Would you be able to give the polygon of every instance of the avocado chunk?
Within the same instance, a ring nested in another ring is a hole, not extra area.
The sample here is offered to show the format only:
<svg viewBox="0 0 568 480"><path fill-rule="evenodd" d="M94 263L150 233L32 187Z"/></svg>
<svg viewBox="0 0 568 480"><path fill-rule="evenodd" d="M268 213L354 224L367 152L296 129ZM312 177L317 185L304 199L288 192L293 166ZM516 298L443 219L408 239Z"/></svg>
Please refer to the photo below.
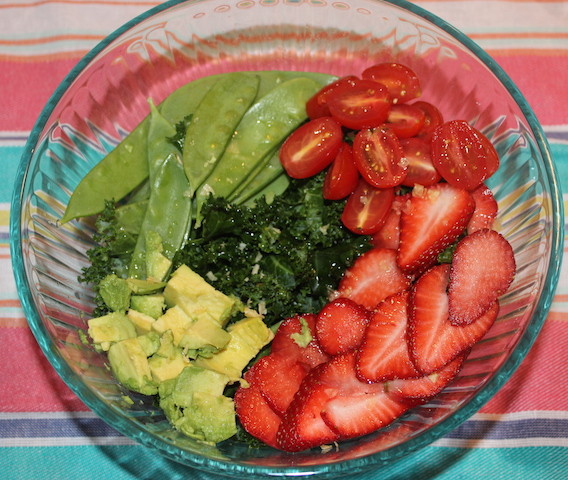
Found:
<svg viewBox="0 0 568 480"><path fill-rule="evenodd" d="M171 268L172 262L163 253L163 247L162 240L158 232L152 231L147 231L145 235L145 240L146 270L147 278L158 281L162 281L166 276Z"/></svg>
<svg viewBox="0 0 568 480"><path fill-rule="evenodd" d="M185 367L190 363L182 353L181 349L173 344L173 337L172 332L168 330L164 334L160 336L160 345L157 351L148 359L149 365L153 380L159 384L167 380L177 377Z"/></svg>
<svg viewBox="0 0 568 480"><path fill-rule="evenodd" d="M143 295L152 294L160 291L166 286L166 282L157 281L152 279L145 279L147 280L132 278L127 278L126 281L129 287L133 294L138 295Z"/></svg>
<svg viewBox="0 0 568 480"><path fill-rule="evenodd" d="M232 383L239 380L246 365L259 353L261 349L271 341L274 336L273 332L267 327L260 317L255 316L243 319L229 326L227 330L230 336L230 340L225 348L216 354L208 358L201 357L195 360L195 365L211 369L228 376Z"/></svg>
<svg viewBox="0 0 568 480"><path fill-rule="evenodd" d="M152 330L152 325L155 321L154 318L146 314L133 309L128 309L127 316L134 325L137 332L140 335L151 332Z"/></svg>
<svg viewBox="0 0 568 480"><path fill-rule="evenodd" d="M145 395L155 395L158 391L158 385L153 381L146 351L147 345L145 340L140 341L140 337L136 337L123 340L112 344L108 351L108 358L112 372L117 380L127 388Z"/></svg>
<svg viewBox="0 0 568 480"><path fill-rule="evenodd" d="M217 443L233 436L236 432L236 420L233 400L223 395L224 389L229 380L227 376L221 373L193 365L184 368L176 378L160 383L159 388L159 404L174 427L190 437L209 443Z"/></svg>
<svg viewBox="0 0 568 480"><path fill-rule="evenodd" d="M155 319L156 319L162 315L165 309L165 301L164 296L160 293L153 293L155 294L141 295L132 295L130 299L130 308L137 311L145 314Z"/></svg>
<svg viewBox="0 0 568 480"><path fill-rule="evenodd" d="M163 291L167 306L175 305L180 307L189 315L193 318L199 319L204 318L214 322L223 328L237 307L237 300L222 293L208 283L199 275L183 264L173 273L166 286Z"/></svg>
<svg viewBox="0 0 568 480"><path fill-rule="evenodd" d="M137 333L134 325L125 313L117 312L113 312L106 315L88 320L88 334L93 342L96 349L104 351L108 351L112 343L136 337Z"/></svg>
<svg viewBox="0 0 568 480"><path fill-rule="evenodd" d="M131 291L125 279L120 278L114 274L110 274L101 280L98 287L100 295L105 303L112 311L119 312L124 312L129 308L130 302Z"/></svg>

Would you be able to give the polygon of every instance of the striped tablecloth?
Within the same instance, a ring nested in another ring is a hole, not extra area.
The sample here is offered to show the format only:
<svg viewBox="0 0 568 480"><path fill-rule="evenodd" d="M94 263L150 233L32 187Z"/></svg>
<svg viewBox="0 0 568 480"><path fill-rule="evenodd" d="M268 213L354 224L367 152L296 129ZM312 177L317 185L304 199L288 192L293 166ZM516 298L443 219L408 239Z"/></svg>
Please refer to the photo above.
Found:
<svg viewBox="0 0 568 480"><path fill-rule="evenodd" d="M8 229L13 181L26 138L48 97L77 61L102 38L128 20L159 2L140 0L4 0L0 2L0 349L0 479L119 479L208 478L212 477L158 457L108 427L85 407L62 382L42 354L28 328L18 300L10 262ZM540 335L525 361L506 385L484 408L459 428L420 452L386 469L357 476L361 479L401 480L411 471L415 479L568 479L568 268L564 266L554 303ZM450 22L487 50L519 86L540 119L551 144L565 193L568 187L568 0L423 0L417 3Z"/></svg>

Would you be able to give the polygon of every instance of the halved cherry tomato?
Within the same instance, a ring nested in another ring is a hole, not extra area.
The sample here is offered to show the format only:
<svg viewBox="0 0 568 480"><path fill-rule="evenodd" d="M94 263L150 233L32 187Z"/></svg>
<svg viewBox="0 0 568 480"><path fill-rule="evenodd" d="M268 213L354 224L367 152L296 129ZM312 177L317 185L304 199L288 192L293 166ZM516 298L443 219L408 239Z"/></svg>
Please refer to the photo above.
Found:
<svg viewBox="0 0 568 480"><path fill-rule="evenodd" d="M499 157L493 145L486 136L463 120L452 120L441 125L434 132L432 138L432 161L435 167L444 179L450 184L470 191L475 189L499 168Z"/></svg>
<svg viewBox="0 0 568 480"><path fill-rule="evenodd" d="M426 116L423 110L412 105L404 104L396 104L391 106L387 119L386 125L400 138L409 138L417 135L422 128L423 128Z"/></svg>
<svg viewBox="0 0 568 480"><path fill-rule="evenodd" d="M415 72L406 66L398 63L388 62L374 65L364 70L362 74L362 79L369 79L385 85L391 95L393 104L403 103L418 97L422 94L419 79Z"/></svg>
<svg viewBox="0 0 568 480"><path fill-rule="evenodd" d="M356 188L348 198L342 213L341 219L346 228L355 233L365 235L371 235L381 229L391 209L394 197L394 188L388 188L382 189L374 188L365 181L361 179Z"/></svg>
<svg viewBox="0 0 568 480"><path fill-rule="evenodd" d="M407 174L402 183L403 185L413 187L417 184L424 186L431 186L440 181L441 177L439 173L435 168L432 162L431 155L431 147L429 142L420 137L414 137L412 138L402 139L400 143L408 163L408 169Z"/></svg>
<svg viewBox="0 0 568 480"><path fill-rule="evenodd" d="M323 185L323 198L330 200L338 200L346 197L354 190L357 185L359 177L359 173L354 161L352 147L347 142L343 142L339 152L326 173Z"/></svg>
<svg viewBox="0 0 568 480"><path fill-rule="evenodd" d="M363 178L374 187L381 188L393 187L401 184L407 173L407 164L404 154L397 137L390 129L386 128L362 129L356 135L353 144L353 150L355 162Z"/></svg>
<svg viewBox="0 0 568 480"><path fill-rule="evenodd" d="M343 134L340 124L331 117L322 117L310 121L299 127L286 139L281 148L279 156L283 167L292 178L308 178L320 172L330 164L336 156L343 141Z"/></svg>
<svg viewBox="0 0 568 480"><path fill-rule="evenodd" d="M358 80L357 76L345 76L325 86L309 99L306 104L306 112L309 118L312 119L331 115L327 104L327 100L332 93L338 86Z"/></svg>
<svg viewBox="0 0 568 480"><path fill-rule="evenodd" d="M327 100L328 107L331 114L340 124L350 129L358 130L364 128L369 128L377 126L383 123L387 118L391 104L390 97L386 88L379 84L370 80L356 80L358 81L346 82L337 87L328 95Z"/></svg>
<svg viewBox="0 0 568 480"><path fill-rule="evenodd" d="M425 120L422 128L417 134L418 136L425 137L429 137L439 125L443 124L444 122L442 114L438 108L431 103L424 101L416 101L411 105L420 109L424 112L425 116Z"/></svg>

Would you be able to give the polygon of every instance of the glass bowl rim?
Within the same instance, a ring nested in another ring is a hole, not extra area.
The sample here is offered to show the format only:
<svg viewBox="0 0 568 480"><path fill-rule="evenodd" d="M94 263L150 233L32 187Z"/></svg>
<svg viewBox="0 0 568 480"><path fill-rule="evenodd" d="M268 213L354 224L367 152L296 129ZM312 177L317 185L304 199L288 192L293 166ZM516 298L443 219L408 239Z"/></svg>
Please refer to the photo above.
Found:
<svg viewBox="0 0 568 480"><path fill-rule="evenodd" d="M544 289L535 307L535 314L509 357L470 401L449 417L414 438L396 447L356 459L321 465L282 467L257 466L252 464L240 464L211 459L185 451L181 454L184 464L215 473L245 475L255 474L296 476L300 475L350 473L366 470L372 466L381 466L415 452L454 429L481 408L513 374L532 346L547 316L559 278L563 254L564 232L564 215L561 190L556 169L545 134L535 114L520 91L511 79L492 57L466 35L436 15L406 0L376 0L408 11L433 24L453 37L485 64L512 96L530 125L544 162L544 171L550 184L552 213L551 224L551 250L547 273L544 282L548 287ZM57 104L72 83L98 54L124 33L156 14L184 3L194 3L190 0L169 0L144 12L125 23L102 40L85 55L66 76L51 96L39 116L28 138L18 166L11 203L10 228L10 252L17 289L25 316L32 332L44 354L67 385L86 405L115 429L146 446L155 448L168 458L179 461L162 443L160 438L139 430L132 422L125 423L123 417L103 402L92 392L83 386L79 377L67 364L53 345L36 309L24 269L21 228L22 195L30 161L41 133Z"/></svg>

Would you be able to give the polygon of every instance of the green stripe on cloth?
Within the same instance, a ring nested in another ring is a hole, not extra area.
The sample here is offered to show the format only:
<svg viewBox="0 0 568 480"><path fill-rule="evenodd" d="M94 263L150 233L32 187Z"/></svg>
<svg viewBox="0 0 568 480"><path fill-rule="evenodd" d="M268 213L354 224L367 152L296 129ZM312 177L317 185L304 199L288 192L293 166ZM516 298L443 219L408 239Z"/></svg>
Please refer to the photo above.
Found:
<svg viewBox="0 0 568 480"><path fill-rule="evenodd" d="M10 472L10 478L19 479L39 478L68 479L106 478L115 480L178 479L214 480L220 478L184 466L163 458L140 446L79 446L75 447L19 447L1 448L0 471ZM519 480L534 479L543 480L564 478L566 465L565 449L558 447L537 447L494 449L464 449L429 446L417 454L403 459L395 464L357 475L357 480L404 480L412 476L413 480L481 480ZM351 480L354 476L342 476L343 480Z"/></svg>
<svg viewBox="0 0 568 480"><path fill-rule="evenodd" d="M0 183L0 202L10 202L13 190L15 177L23 150L23 146L4 146L0 148L0 177L2 180Z"/></svg>
<svg viewBox="0 0 568 480"><path fill-rule="evenodd" d="M568 172L568 144L551 143L550 145L552 153L553 158L558 170L561 187L563 193L568 195L568 174L565 173Z"/></svg>

